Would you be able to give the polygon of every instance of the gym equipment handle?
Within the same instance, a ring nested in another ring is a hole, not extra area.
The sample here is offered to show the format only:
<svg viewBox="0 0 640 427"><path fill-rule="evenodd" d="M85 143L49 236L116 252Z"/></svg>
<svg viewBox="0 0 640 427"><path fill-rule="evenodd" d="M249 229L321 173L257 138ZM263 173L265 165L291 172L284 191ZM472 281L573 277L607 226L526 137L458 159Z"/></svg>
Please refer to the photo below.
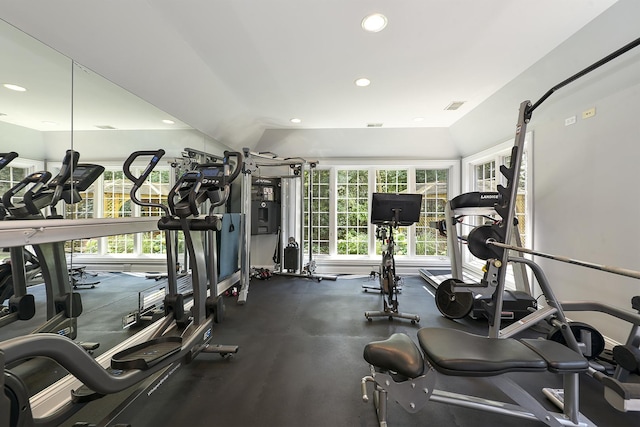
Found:
<svg viewBox="0 0 640 427"><path fill-rule="evenodd" d="M577 260L562 256L558 256L544 253L516 246L506 244L498 242L492 238L486 239L486 244L533 255L557 261L585 267L633 278L640 279L640 272L633 270L597 264L589 262Z"/></svg>
<svg viewBox="0 0 640 427"><path fill-rule="evenodd" d="M0 153L0 169L4 168L7 165L13 160L18 157L18 153L14 152L9 152L7 153Z"/></svg>
<svg viewBox="0 0 640 427"><path fill-rule="evenodd" d="M242 170L242 162L243 154L239 152L233 151L224 151L225 161L228 165L228 157L235 157L237 161L235 169L230 174L228 178L225 178L225 184L229 184L236 179Z"/></svg>
<svg viewBox="0 0 640 427"><path fill-rule="evenodd" d="M60 171L56 177L49 183L49 188L54 187L54 193L50 204L52 212L52 215L55 215L55 206L61 198L65 183L70 179L73 172L76 168L79 160L80 154L76 151L70 149L66 151Z"/></svg>
<svg viewBox="0 0 640 427"><path fill-rule="evenodd" d="M12 207L14 206L11 200L12 197L30 184L34 184L25 194L23 198L26 198L30 200L31 196L39 192L49 180L51 177L51 173L47 171L43 171L35 173L29 175L5 193L2 197L2 204L6 207Z"/></svg>
<svg viewBox="0 0 640 427"><path fill-rule="evenodd" d="M169 209L164 205L160 203L144 202L139 199L136 194L138 190L143 184L165 153L163 149L157 150L144 150L133 152L125 161L123 165L123 173L134 183L130 192L130 199L136 204L140 206L154 207L162 210L166 216L170 216ZM131 171L131 165L137 158L142 156L151 156L149 163L139 177L135 177Z"/></svg>
<svg viewBox="0 0 640 427"><path fill-rule="evenodd" d="M124 162L123 169L124 174L138 187L140 187L165 153L163 149L157 150L145 150L133 152ZM152 156L152 157L148 165L139 177L135 177L131 171L131 165L139 156Z"/></svg>

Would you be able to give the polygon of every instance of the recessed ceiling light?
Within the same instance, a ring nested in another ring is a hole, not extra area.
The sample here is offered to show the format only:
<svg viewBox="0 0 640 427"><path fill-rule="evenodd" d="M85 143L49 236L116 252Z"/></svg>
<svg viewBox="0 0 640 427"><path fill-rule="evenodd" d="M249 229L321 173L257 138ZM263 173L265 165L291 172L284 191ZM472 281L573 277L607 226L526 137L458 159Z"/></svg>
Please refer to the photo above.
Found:
<svg viewBox="0 0 640 427"><path fill-rule="evenodd" d="M292 123L297 124L301 123L301 119L297 118L291 118L290 121Z"/></svg>
<svg viewBox="0 0 640 427"><path fill-rule="evenodd" d="M167 124L175 124L175 122L173 120L165 119L161 121L164 123Z"/></svg>
<svg viewBox="0 0 640 427"><path fill-rule="evenodd" d="M23 92L27 90L26 88L16 85L7 83L3 85L5 88L16 91Z"/></svg>
<svg viewBox="0 0 640 427"><path fill-rule="evenodd" d="M412 119L414 120L412 121L417 122L421 122L425 120L424 117L416 117Z"/></svg>
<svg viewBox="0 0 640 427"><path fill-rule="evenodd" d="M383 15L379 13L375 13L365 17L362 21L361 25L364 30L370 32L378 32L382 30L386 27L387 23L387 18Z"/></svg>
<svg viewBox="0 0 640 427"><path fill-rule="evenodd" d="M358 78L355 82L356 86L363 87L369 86L371 82L370 81L369 79L365 78Z"/></svg>

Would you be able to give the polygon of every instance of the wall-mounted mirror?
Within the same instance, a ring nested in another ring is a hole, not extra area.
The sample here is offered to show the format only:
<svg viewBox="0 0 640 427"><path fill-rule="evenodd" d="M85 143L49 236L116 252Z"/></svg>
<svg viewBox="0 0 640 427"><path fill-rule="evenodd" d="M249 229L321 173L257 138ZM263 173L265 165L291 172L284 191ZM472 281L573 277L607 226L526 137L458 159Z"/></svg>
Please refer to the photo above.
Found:
<svg viewBox="0 0 640 427"><path fill-rule="evenodd" d="M133 151L165 149L166 154L139 193L141 200L164 202L171 186L191 161L185 148L219 157L226 147L167 114L101 76L0 20L0 55L3 59L0 68L0 153L16 152L20 155L0 171L0 196L30 174L39 171L48 171L54 178L60 171L68 149L79 153L78 164L105 167L79 193L79 197L71 203L58 203L54 212L66 219L118 218L153 216L160 212L132 205L129 196L132 184L123 174L123 162ZM61 257L65 260L71 291L81 292L86 311L93 296L87 294L96 286L106 286L107 271L163 271L166 267L163 235L156 231L142 233L82 238L64 242ZM24 257L25 269L32 269L24 285L43 283L42 275L37 275L37 256L31 262ZM0 268L4 259L9 276L12 262L24 258L21 249L12 251L0 252ZM38 326L56 315L49 310L38 310L29 323ZM117 327L130 307L120 307L112 313ZM51 292L63 292L59 289L46 289L42 284L42 291L28 290L43 300ZM28 332L24 327L17 327L18 322L11 327L0 330L2 339L9 337L4 329L11 329L18 335ZM131 166L136 174L146 166L145 159ZM33 219L50 215L50 207L42 206L41 215L32 215ZM82 339L104 342L106 337L82 335ZM18 205L24 193L24 189L10 199ZM9 226L10 213L2 224ZM138 300L135 293L129 300ZM82 331L82 316L78 328ZM71 298L70 305L78 302ZM8 297L0 303L6 305Z"/></svg>

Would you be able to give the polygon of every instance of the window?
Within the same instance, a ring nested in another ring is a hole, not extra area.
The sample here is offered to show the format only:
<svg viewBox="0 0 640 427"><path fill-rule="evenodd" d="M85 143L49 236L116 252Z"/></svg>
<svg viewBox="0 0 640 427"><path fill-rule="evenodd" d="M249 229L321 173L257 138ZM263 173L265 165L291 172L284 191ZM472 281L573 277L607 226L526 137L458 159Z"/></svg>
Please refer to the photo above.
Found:
<svg viewBox="0 0 640 427"><path fill-rule="evenodd" d="M376 192L381 193L406 193L408 189L408 172L406 168L402 170L375 170L375 184ZM409 231L408 227L399 227L394 231L395 249L395 255L408 255L408 237ZM381 254L382 241L376 238L376 254Z"/></svg>
<svg viewBox="0 0 640 427"><path fill-rule="evenodd" d="M493 160L475 166L475 181L476 185L473 191L488 192L492 191L496 191L497 185L495 173L496 169L495 164L497 163Z"/></svg>
<svg viewBox="0 0 640 427"><path fill-rule="evenodd" d="M311 239L313 242L313 253L325 255L329 254L330 246L330 229L329 225L330 217L330 171L325 169L317 169L315 168L311 170L313 181L311 193L313 202L311 208L312 215L311 226ZM308 191L309 183L309 170L305 170L304 174L305 202L304 207L305 211L304 224L304 247L305 253L308 253L309 233Z"/></svg>
<svg viewBox="0 0 640 427"><path fill-rule="evenodd" d="M73 204L65 204L65 218L72 219L86 219L95 217L95 203L96 195L95 193L97 186L95 182L84 191L79 193L82 199L80 202ZM76 254L97 254L99 250L98 245L99 239L92 238L94 239L80 239L65 243L65 247L72 250Z"/></svg>
<svg viewBox="0 0 640 427"><path fill-rule="evenodd" d="M166 205L166 199L170 189L170 170L153 170L150 174L147 180L137 194L141 201ZM166 253L166 244L164 234L161 230L143 233L142 238L142 254L162 254ZM165 214L160 208L140 207L140 216L160 216Z"/></svg>
<svg viewBox="0 0 640 427"><path fill-rule="evenodd" d="M444 218L445 207L452 188L456 189L459 184L456 178L459 162L453 161L432 161L409 165L406 161L391 161L390 166L360 165L323 165L323 169L314 170L312 219L313 241L313 254L340 257L348 256L377 258L380 254L381 242L375 238L376 227L370 223L370 201L373 193L418 193L423 195L420 220L414 225L407 227L400 227L394 233L397 255L409 257L447 256L446 238L439 235L436 229L431 228L432 223ZM308 234L308 224L305 222L305 241ZM308 186L308 175L305 171L305 186Z"/></svg>
<svg viewBox="0 0 640 427"><path fill-rule="evenodd" d="M480 191L496 191L498 183L506 187L506 180L499 170L500 165L510 166L512 145L514 141L508 141L493 148L467 158L463 159L463 184L463 192ZM528 132L525 138L525 142L521 164L517 196L515 206L515 212L518 223L518 227L522 245L526 247L531 247L530 230L532 219L529 211L530 201L530 154L529 149L532 139L532 133ZM482 261L475 258L464 248L463 253L463 263L476 270L480 264L485 265ZM469 222L473 225L478 225L482 220L477 218L475 223L471 217Z"/></svg>
<svg viewBox="0 0 640 427"><path fill-rule="evenodd" d="M157 216L165 214L159 208L141 207L132 202L129 195L132 184L122 171L114 170L105 170L102 181L102 203L98 205L102 208L102 217L107 218L124 218L134 216ZM129 254L160 255L166 253L166 244L164 240L164 233L160 231L153 231L136 235L130 234L124 235L108 236L102 240L104 247L101 253L118 255ZM163 168L159 167L150 173L148 178L137 192L139 198L144 202L161 203L166 204L166 199L171 187L171 170L167 167ZM141 173L141 169L133 168L132 172L136 175ZM182 236L179 232L178 246L182 246Z"/></svg>
<svg viewBox="0 0 640 427"><path fill-rule="evenodd" d="M124 173L120 171L107 170L104 172L103 201L103 218L123 218L132 216L132 203L129 196L130 186L129 180L124 177ZM107 236L106 254L134 254L134 234L123 235Z"/></svg>
<svg viewBox="0 0 640 427"><path fill-rule="evenodd" d="M29 174L29 167L20 167L8 166L0 170L0 195L5 193ZM15 196L11 198L13 204L18 203L22 200L22 196Z"/></svg>
<svg viewBox="0 0 640 427"><path fill-rule="evenodd" d="M446 237L440 235L438 231L431 224L445 219L445 207L448 200L448 193L449 169L417 169L415 182L416 192L423 195L421 214L420 221L416 224L415 255L430 255L447 256L447 246Z"/></svg>
<svg viewBox="0 0 640 427"><path fill-rule="evenodd" d="M527 190L529 185L528 180L528 167L527 162L528 152L524 151L521 161L520 174L515 206L515 217L518 223L518 228L522 245L526 247L527 237L527 213L529 209L528 205L529 199L528 192ZM509 165L511 160L511 155L504 157L504 164Z"/></svg>
<svg viewBox="0 0 640 427"><path fill-rule="evenodd" d="M337 255L369 255L369 172L365 169L337 170L336 207L337 235Z"/></svg>

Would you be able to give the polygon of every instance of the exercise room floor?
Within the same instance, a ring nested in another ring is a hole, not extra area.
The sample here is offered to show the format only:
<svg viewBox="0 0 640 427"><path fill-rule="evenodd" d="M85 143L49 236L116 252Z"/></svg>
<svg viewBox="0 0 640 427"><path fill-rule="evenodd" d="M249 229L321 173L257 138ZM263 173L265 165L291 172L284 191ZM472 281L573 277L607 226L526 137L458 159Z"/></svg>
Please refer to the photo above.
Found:
<svg viewBox="0 0 640 427"><path fill-rule="evenodd" d="M394 332L405 332L415 340L417 330L424 326L451 327L485 334L486 322L467 320L455 322L440 316L428 286L418 275L405 277L403 290L399 297L400 311L420 315L420 325L412 325L408 320L380 318L368 323L363 312L382 308L381 296L375 292L363 292L362 284L376 285L365 277L348 277L318 282L303 278L275 277L269 280L252 280L247 304L239 306L229 297L224 321L214 332L214 343L239 345L240 351L228 360L214 354L202 354L161 386L148 398L140 399L124 411L116 420L134 427L183 426L265 427L376 426L377 422L372 403L362 403L360 380L370 371L362 356L364 345L373 340L385 339ZM388 426L482 427L486 426L521 427L536 426L540 423L431 402L417 414L409 414L394 402L389 402ZM82 290L85 311L81 331L99 331L103 337L112 339L123 332L107 327L125 312L123 298L110 291L108 281L103 281L99 288ZM620 413L603 401L601 386L590 378L581 375L581 408L583 413L599 426L640 426L640 413ZM503 401L505 396L481 379L441 377L438 388ZM511 377L551 408L542 395L541 387L559 387L562 379L552 374L518 374ZM100 307L92 308L90 301L100 301ZM106 298L114 298L122 303L109 303Z"/></svg>

